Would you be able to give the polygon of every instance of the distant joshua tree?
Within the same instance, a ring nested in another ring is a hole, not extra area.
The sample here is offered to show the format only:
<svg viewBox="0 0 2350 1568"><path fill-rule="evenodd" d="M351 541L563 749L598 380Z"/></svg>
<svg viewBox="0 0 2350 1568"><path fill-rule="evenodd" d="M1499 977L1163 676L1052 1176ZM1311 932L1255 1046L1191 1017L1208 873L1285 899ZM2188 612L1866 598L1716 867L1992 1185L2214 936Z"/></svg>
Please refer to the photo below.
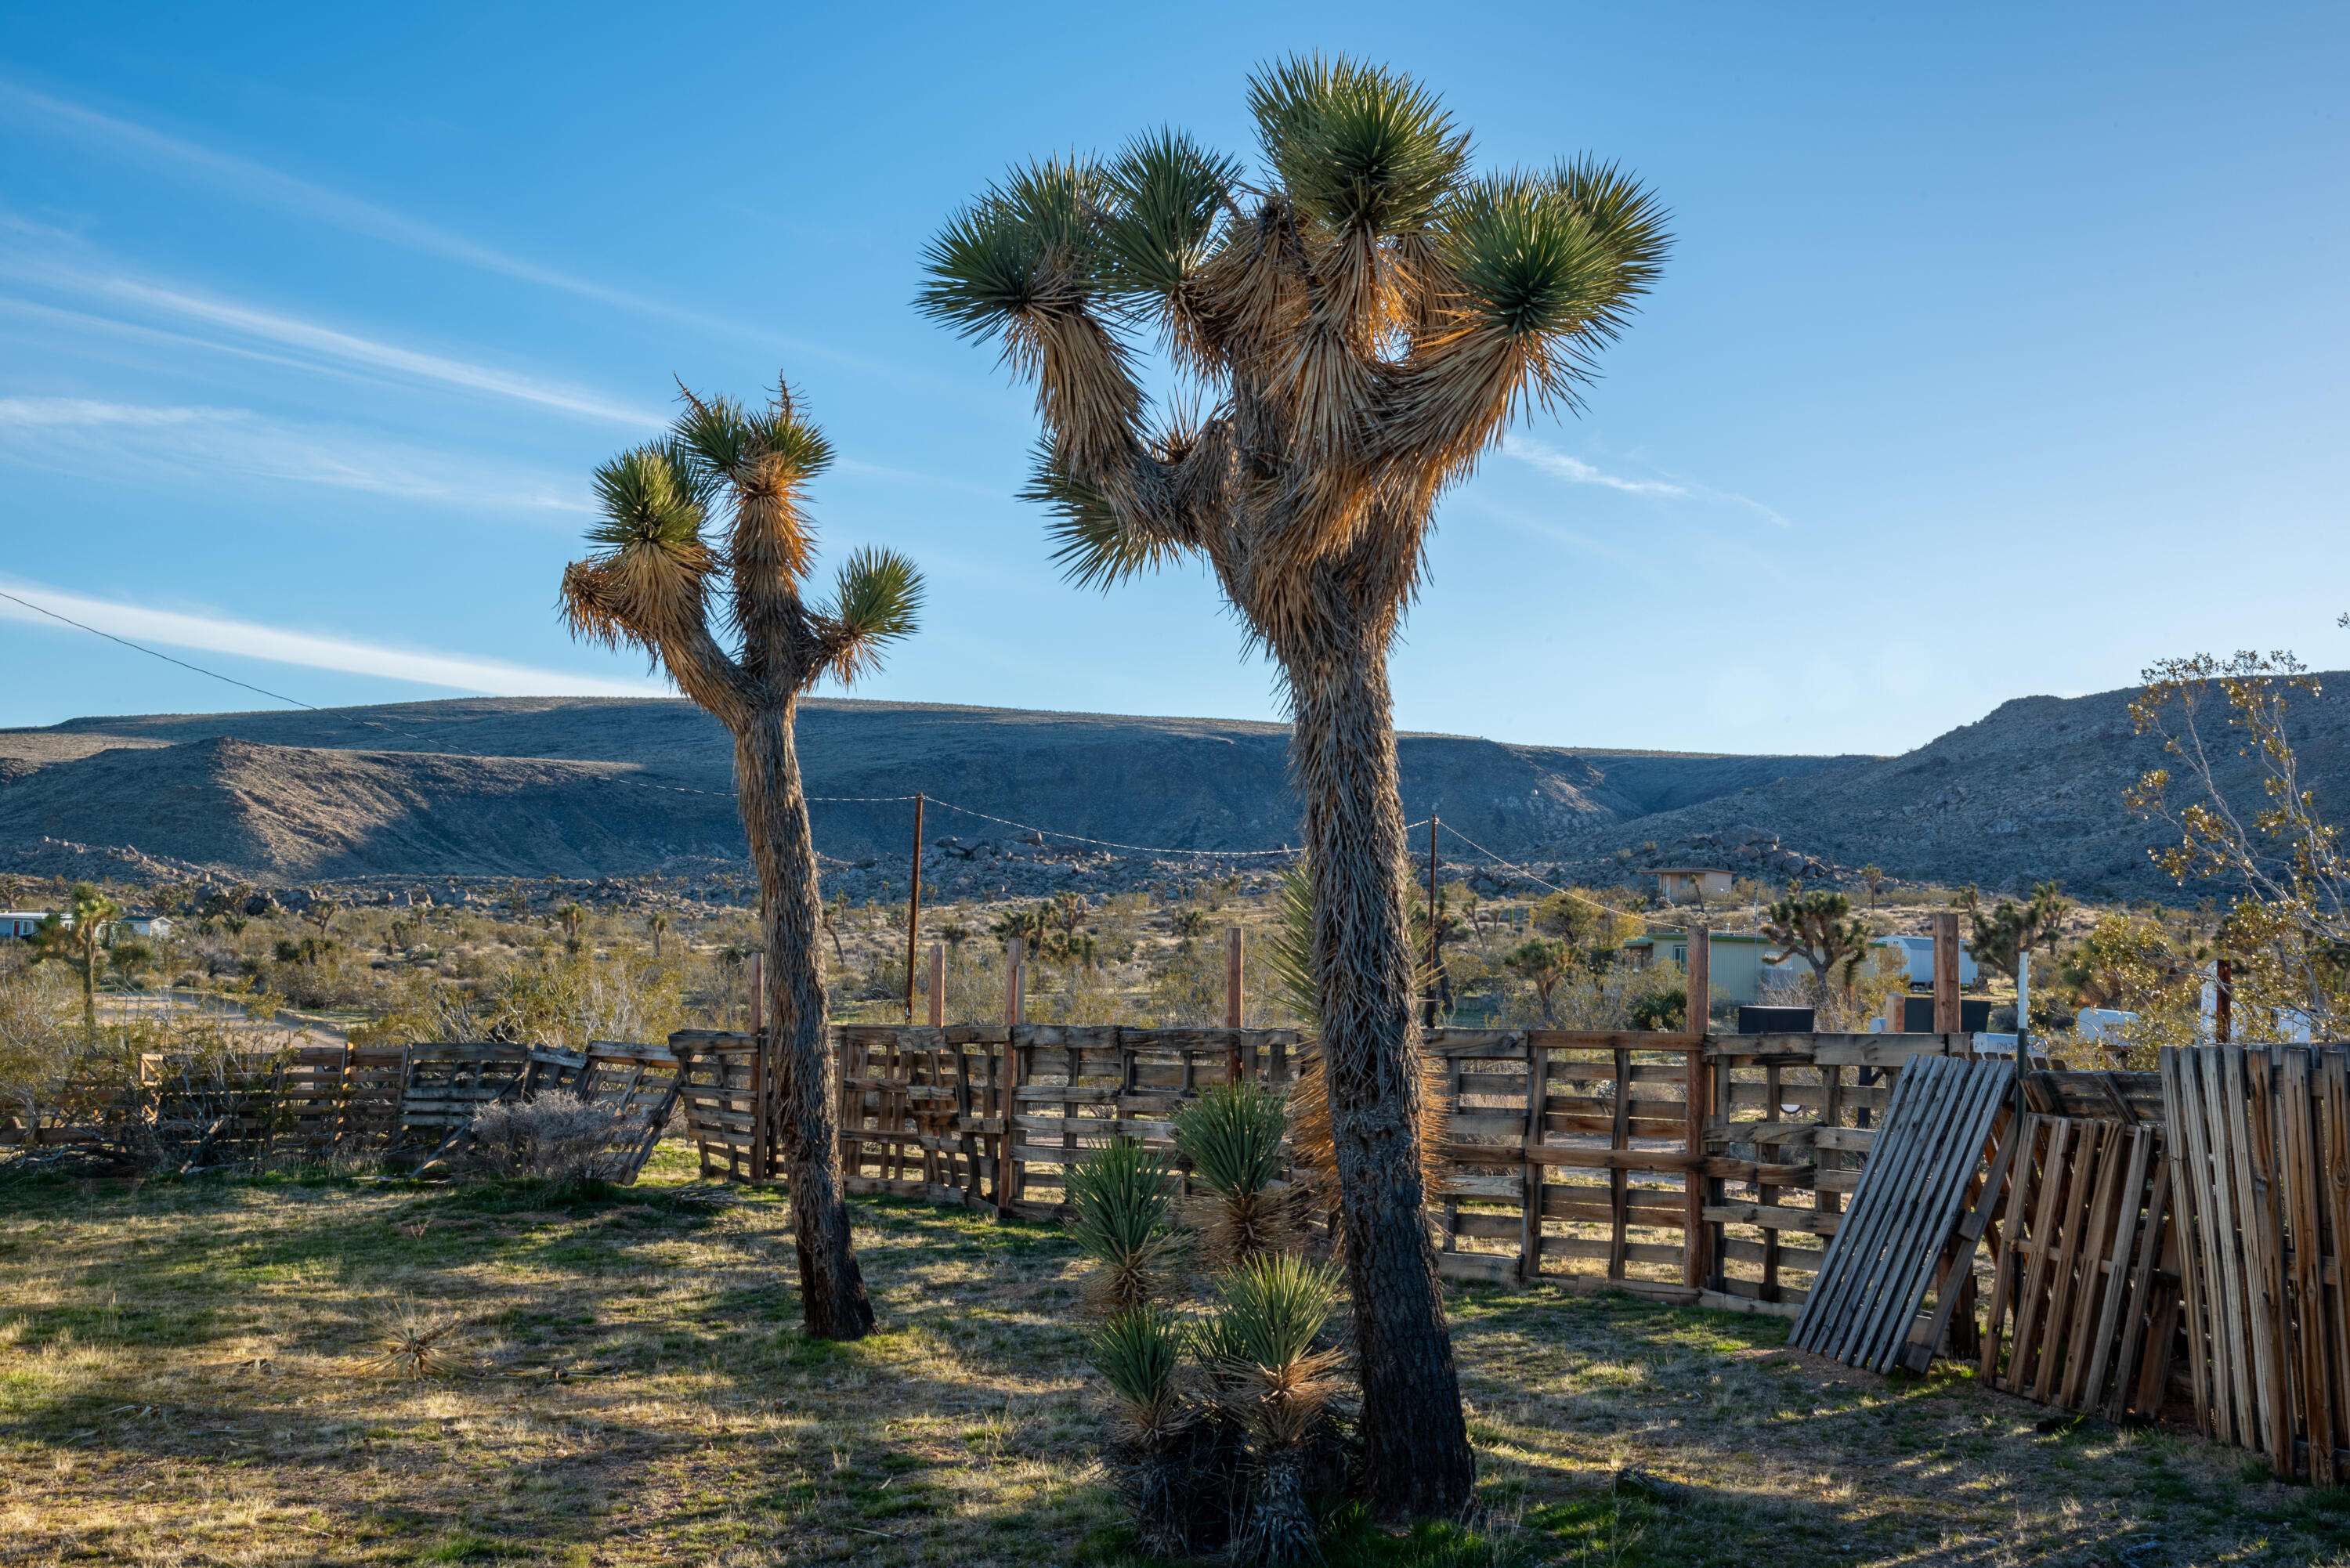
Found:
<svg viewBox="0 0 2350 1568"><path fill-rule="evenodd" d="M1792 886L1786 898L1770 905L1762 914L1761 933L1781 950L1770 956L1775 963L1792 956L1802 958L1813 971L1816 999L1825 1004L1832 983L1851 989L1872 937L1866 920L1852 915L1847 895L1823 889L1807 890Z"/></svg>
<svg viewBox="0 0 2350 1568"><path fill-rule="evenodd" d="M1882 890L1887 886L1888 878L1881 867L1872 863L1862 867L1856 875L1868 892L1872 914L1877 909Z"/></svg>
<svg viewBox="0 0 2350 1568"><path fill-rule="evenodd" d="M48 914L35 929L36 961L68 961L78 971L83 992L85 1029L92 1037L97 1033L94 992L109 928L124 913L122 906L87 882L70 888L66 912Z"/></svg>
<svg viewBox="0 0 2350 1568"><path fill-rule="evenodd" d="M995 339L1016 371L1035 381L1045 432L1029 495L1052 509L1061 563L1077 583L1103 587L1182 558L1204 559L1251 638L1274 659L1285 683L1316 924L1313 956L1347 1269L1364 1386L1365 1487L1381 1516L1453 1514L1470 1500L1474 1469L1422 1204L1413 953L1388 657L1408 603L1426 584L1426 545L1440 497L1467 476L1529 404L1575 404L1602 350L1657 275L1668 241L1659 203L1614 165L1588 160L1480 178L1470 170L1470 139L1424 86L1385 67L1315 57L1263 68L1248 87L1264 167L1254 171L1170 129L1137 137L1115 159L1053 158L1018 169L951 220L931 244L922 308L963 335ZM1137 375L1150 329L1206 405L1154 404Z"/></svg>
<svg viewBox="0 0 2350 1568"><path fill-rule="evenodd" d="M736 793L760 886L766 1008L775 1044L783 1138L807 1333L827 1340L861 1338L875 1320L851 1244L837 1149L822 968L818 876L794 735L797 702L827 676L847 684L877 667L884 649L915 629L921 596L920 576L906 557L881 548L858 549L844 562L829 601L811 602L806 593L816 542L802 504L806 483L832 462L831 448L816 425L803 417L787 385L762 409L684 392L685 408L668 438L622 453L596 472L603 519L590 534L597 553L566 569L561 599L574 634L608 645L630 644L654 656L686 695L722 722L734 737Z"/></svg>

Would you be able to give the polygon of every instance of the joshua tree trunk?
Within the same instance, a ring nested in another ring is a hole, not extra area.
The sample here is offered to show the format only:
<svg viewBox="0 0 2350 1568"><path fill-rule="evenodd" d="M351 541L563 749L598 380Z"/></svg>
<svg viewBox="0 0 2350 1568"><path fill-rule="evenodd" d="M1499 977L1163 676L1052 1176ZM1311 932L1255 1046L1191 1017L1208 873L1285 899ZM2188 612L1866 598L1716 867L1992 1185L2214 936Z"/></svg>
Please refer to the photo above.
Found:
<svg viewBox="0 0 2350 1568"><path fill-rule="evenodd" d="M1294 711L1292 760L1305 806L1305 833L1314 891L1315 964L1322 1047L1361 1377L1367 1493L1385 1515L1399 1518L1454 1512L1468 1501L1474 1475L1434 1256L1422 1219L1418 1031L1404 865L1407 851L1383 635L1284 660Z"/></svg>
<svg viewBox="0 0 2350 1568"><path fill-rule="evenodd" d="M834 1077L827 1037L827 1003L816 937L820 919L815 855L794 740L796 699L760 710L737 734L736 764L739 801L762 890L762 929L765 950L764 993L785 1169L788 1179L807 1334L822 1339L856 1339L871 1330L875 1319L850 1243L849 1218L831 1152L837 1141Z"/></svg>
<svg viewBox="0 0 2350 1568"><path fill-rule="evenodd" d="M83 994L86 1032L94 1038L97 1033L95 1008L96 972L99 948L94 939L86 939L81 941L79 971Z"/></svg>

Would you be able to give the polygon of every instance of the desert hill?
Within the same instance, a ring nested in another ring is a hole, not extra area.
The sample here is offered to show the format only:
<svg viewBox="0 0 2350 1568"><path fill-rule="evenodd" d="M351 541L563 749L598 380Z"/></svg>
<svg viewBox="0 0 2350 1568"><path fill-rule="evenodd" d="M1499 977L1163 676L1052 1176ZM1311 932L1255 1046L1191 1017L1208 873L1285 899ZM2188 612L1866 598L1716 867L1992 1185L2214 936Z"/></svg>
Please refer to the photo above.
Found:
<svg viewBox="0 0 2350 1568"><path fill-rule="evenodd" d="M310 711L104 717L0 733L0 867L48 872L93 854L124 864L282 880L400 876L620 876L704 867L740 857L728 736L682 700L460 699ZM1766 876L1877 862L1897 876L2010 888L2052 877L2084 895L2176 896L2145 861L2154 831L2123 811L2121 793L2159 753L2130 727L2125 691L2074 699L2023 697L1899 757L1721 755L1505 744L1470 737L1411 733L1400 742L1407 813L1435 812L1499 854L1590 876L1694 857ZM922 790L933 799L927 833L951 867L972 847L1017 845L1024 833L952 808L1126 844L1237 850L1293 842L1297 811L1285 777L1285 731L1276 724L830 700L807 703L800 725L809 788L814 806L819 847L838 863L903 858L908 808L888 798ZM2350 774L2350 704L2330 694L2295 707L2296 734L2321 794Z"/></svg>

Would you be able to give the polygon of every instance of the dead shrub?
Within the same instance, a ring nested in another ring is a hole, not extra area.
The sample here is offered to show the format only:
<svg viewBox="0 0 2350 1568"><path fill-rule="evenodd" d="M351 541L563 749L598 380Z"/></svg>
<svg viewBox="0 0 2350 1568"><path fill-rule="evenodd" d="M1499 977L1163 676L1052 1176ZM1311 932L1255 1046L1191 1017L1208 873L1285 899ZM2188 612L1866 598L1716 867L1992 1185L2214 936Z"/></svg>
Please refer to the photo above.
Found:
<svg viewBox="0 0 2350 1568"><path fill-rule="evenodd" d="M477 1111L469 1126L470 1138L462 1164L472 1174L511 1179L537 1179L572 1187L617 1179L624 1174L625 1154L614 1146L615 1122L609 1111L575 1095L559 1092L541 1095L530 1100L496 1103Z"/></svg>

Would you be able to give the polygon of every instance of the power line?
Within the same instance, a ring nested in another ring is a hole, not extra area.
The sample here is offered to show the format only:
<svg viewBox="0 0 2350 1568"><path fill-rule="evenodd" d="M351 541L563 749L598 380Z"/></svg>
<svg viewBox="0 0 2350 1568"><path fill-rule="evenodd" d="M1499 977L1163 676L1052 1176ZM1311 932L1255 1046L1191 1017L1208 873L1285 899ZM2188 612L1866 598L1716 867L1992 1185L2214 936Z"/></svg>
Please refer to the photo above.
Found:
<svg viewBox="0 0 2350 1568"><path fill-rule="evenodd" d="M78 621L5 590L0 590L0 597L60 622L179 667L296 707L316 711L324 711L317 705L251 684L173 657Z"/></svg>
<svg viewBox="0 0 2350 1568"><path fill-rule="evenodd" d="M1441 828L1497 864L1527 880L1601 910L1619 917L1645 921L1647 916L1636 912L1617 909L1571 888L1562 888L1506 859L1461 833L1450 824L1439 821Z"/></svg>

